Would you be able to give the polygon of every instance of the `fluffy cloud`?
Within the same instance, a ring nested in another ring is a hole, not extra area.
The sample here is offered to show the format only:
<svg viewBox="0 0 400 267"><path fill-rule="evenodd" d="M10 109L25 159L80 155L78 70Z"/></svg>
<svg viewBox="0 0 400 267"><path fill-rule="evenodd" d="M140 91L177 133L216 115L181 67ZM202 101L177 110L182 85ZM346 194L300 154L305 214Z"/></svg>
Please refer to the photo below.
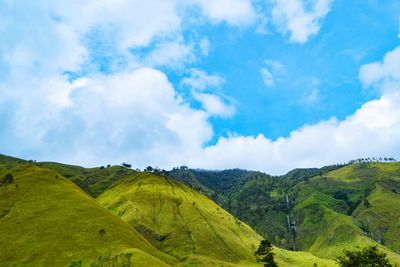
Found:
<svg viewBox="0 0 400 267"><path fill-rule="evenodd" d="M235 25L248 24L252 22L256 19L256 13L252 5L251 0L216 0L212 1L206 0L191 0L191 2L200 6L205 16L209 18L213 21L218 22L224 21L231 25Z"/></svg>
<svg viewBox="0 0 400 267"><path fill-rule="evenodd" d="M117 163L122 160L135 162L136 167L148 164L163 166L171 166L194 154L200 153L203 145L212 138L213 132L209 120L210 116L227 116L233 112L232 107L226 104L223 98L214 94L202 92L201 86L218 86L224 81L219 76L207 77L198 72L197 82L192 79L193 90L197 90L197 99L203 104L203 110L191 108L176 92L163 73L147 66L172 68L194 60L193 46L184 40L181 11L194 5L200 8L205 18L212 21L238 25L252 16L251 1L240 0L233 3L234 13L223 9L225 1L217 1L211 4L207 1L188 1L168 0L161 3L155 1L87 1L44 1L28 3L21 1L0 2L1 25L0 34L8 39L0 45L0 69L3 75L0 81L0 145L3 153L22 156L84 164ZM112 68L113 72L99 72L91 65L108 63L108 54L130 64L121 68ZM204 38L199 47L203 54L208 54L210 43Z"/></svg>
<svg viewBox="0 0 400 267"><path fill-rule="evenodd" d="M329 11L333 0L315 0L311 1L299 0L274 0L274 6L272 10L272 18L275 24L281 32L285 33L290 32L290 39L292 42L303 43L307 42L310 36L316 35L320 29L322 21Z"/></svg>
<svg viewBox="0 0 400 267"><path fill-rule="evenodd" d="M200 102L201 102L202 106L207 112L209 114L215 116L225 117L230 117L235 114L235 109L233 105L226 104L222 98L214 94L205 93L193 92L193 94L194 98Z"/></svg>
<svg viewBox="0 0 400 267"><path fill-rule="evenodd" d="M14 80L19 80L20 76L28 73L34 77L51 76L65 70L77 70L84 61L87 55L87 50L80 42L79 35L75 32L67 25L63 23L55 21L46 5L41 2L7 1L0 2L0 16L4 27L0 27L0 35L4 37L0 47L0 70L2 74L0 82L4 82L5 79ZM23 12L28 9L30 12Z"/></svg>
<svg viewBox="0 0 400 267"><path fill-rule="evenodd" d="M367 87L371 86L383 93L391 91L399 91L400 83L400 47L398 47L390 52L386 54L382 62L377 62L365 65L361 67L360 74L360 79L364 86Z"/></svg>
<svg viewBox="0 0 400 267"><path fill-rule="evenodd" d="M203 91L207 89L220 87L224 82L224 80L221 76L214 74L209 74L201 70L197 69L191 69L188 76L182 79L181 83L183 86L187 86L193 89Z"/></svg>
<svg viewBox="0 0 400 267"><path fill-rule="evenodd" d="M226 102L231 102L225 96L217 91L224 82L224 79L220 76L216 74L209 74L201 70L197 69L191 69L188 76L182 79L181 84L182 86L190 88L193 96L196 100L200 102L204 110L206 110L210 115L222 117L231 117L235 112L235 107L231 104ZM214 91L211 94L210 91Z"/></svg>
<svg viewBox="0 0 400 267"><path fill-rule="evenodd" d="M49 3L50 11L57 15L59 19L67 24L82 35L90 31L94 30L106 32L111 32L118 46L123 49L133 47L143 47L148 45L156 38L165 37L178 32L181 27L181 19L176 10L177 2L173 0L157 1L153 0L147 1L132 0L134 1L120 0L109 0L99 1L93 0L83 1L73 0L71 1L52 1Z"/></svg>
<svg viewBox="0 0 400 267"><path fill-rule="evenodd" d="M176 0L158 1L100 1L88 0L83 3L79 1L42 1L38 2L4 1L0 3L0 34L9 40L0 44L0 70L3 75L0 81L0 142L1 152L14 155L88 165L114 163L129 161L139 168L149 164L162 167L186 164L195 167L218 168L237 167L264 170L275 174L284 172L295 167L309 167L333 163L366 156L399 156L400 117L399 68L399 48L387 54L382 61L363 66L359 74L365 87L375 87L383 94L379 99L366 103L353 115L340 122L336 118L293 131L288 137L271 140L262 134L255 136L230 136L221 138L213 145L204 147L213 137L213 129L209 118L213 116L229 117L236 111L217 90L225 80L220 76L193 69L180 85L188 87L194 96L202 105L202 109L192 108L174 89L166 75L153 67L176 65L193 61L193 47L182 38L183 24L180 14L182 8L197 6L208 20L235 25L247 24L254 19L254 11L250 1L212 1L194 0L185 2ZM329 10L331 1L318 0L308 8L299 0L277 1L273 12L275 23L284 31L290 32L292 42L303 42L318 32L321 21ZM91 35L110 38L112 49L130 65L112 73L92 71L90 58L93 54L92 47L85 42ZM278 65L269 60L264 68L273 75ZM200 47L204 55L208 53L210 44L206 40ZM78 76L66 75L65 72L79 72ZM30 10L27 18L20 20L25 14L24 10ZM143 57L141 48L148 51Z"/></svg>
<svg viewBox="0 0 400 267"><path fill-rule="evenodd" d="M399 156L400 144L399 140L400 132L400 94L382 96L379 100L368 102L353 115L340 122L334 118L314 125L306 126L293 132L286 138L280 138L274 141L267 138L261 134L255 137L233 136L219 139L215 145L205 148L203 157L193 159L192 164L202 167L215 168L228 168L239 167L267 171L273 174L282 174L293 168L303 167L313 167L342 162L360 157L377 156Z"/></svg>
<svg viewBox="0 0 400 267"><path fill-rule="evenodd" d="M361 157L382 156L400 157L400 85L398 63L398 55L399 47L387 54L382 62L377 62L363 66L360 71L360 77L365 86L376 86L384 93L379 99L367 102L352 115L340 122L335 118L312 125L307 125L293 132L286 138L281 137L276 140L271 140L261 134L257 136L231 136L219 139L216 144L205 148L203 154L193 158L191 164L201 167L214 168L228 168L239 167L267 171L274 174L281 174L291 169L299 167L313 167L342 162Z"/></svg>
<svg viewBox="0 0 400 267"><path fill-rule="evenodd" d="M18 144L24 144L25 151L34 150L40 147L40 152L35 152L37 157L75 163L91 164L112 162L117 163L121 161L134 161L135 165L143 167L147 164L152 164L162 166L170 166L183 157L196 152L201 149L201 145L212 137L212 128L208 121L209 114L203 111L190 108L175 91L164 74L153 69L147 68L142 68L131 72L121 73L109 76L99 74L94 76L80 79L70 82L62 77L43 83L36 93L24 96L18 95L20 104L16 118L13 124L15 139Z"/></svg>

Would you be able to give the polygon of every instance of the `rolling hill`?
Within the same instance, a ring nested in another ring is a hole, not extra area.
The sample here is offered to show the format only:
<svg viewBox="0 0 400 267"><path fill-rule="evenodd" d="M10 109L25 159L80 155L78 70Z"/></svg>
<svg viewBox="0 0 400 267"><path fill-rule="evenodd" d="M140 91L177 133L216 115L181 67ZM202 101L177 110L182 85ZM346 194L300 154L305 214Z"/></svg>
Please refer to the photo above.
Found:
<svg viewBox="0 0 400 267"><path fill-rule="evenodd" d="M203 195L174 180L148 173L139 173L124 180L98 197L98 201L135 228L146 237L155 246L164 252L179 259L183 260L193 255L212 258L228 262L255 261L253 254L262 238L245 224L239 221L216 204Z"/></svg>
<svg viewBox="0 0 400 267"><path fill-rule="evenodd" d="M0 179L10 172L14 178L13 183L0 186L0 266L110 266L208 266L261 266L255 261L254 252L263 236L279 246L275 248L276 260L281 267L336 266L332 259L341 254L343 249L357 246L376 245L385 252L393 263L400 263L399 249L400 231L400 163L361 163L317 169L297 169L284 176L276 177L262 173L242 170L211 171L184 168L172 170L169 174L173 179L159 173L141 172L118 166L87 168L51 162L36 163L0 155Z"/></svg>
<svg viewBox="0 0 400 267"><path fill-rule="evenodd" d="M390 258L393 262L400 263L399 251L400 231L399 225L400 211L400 163L368 163L364 162L345 165L328 166L321 169L297 169L284 176L276 177L262 173L242 170L216 171L181 169L175 169L170 172L170 176L187 184L192 187L206 193L234 215L256 229L259 233L277 245L288 249L306 251L323 258L333 258L341 254L344 249L367 245L378 245ZM238 182L230 184L226 177L228 173ZM190 180L181 179L185 172L192 176Z"/></svg>
<svg viewBox="0 0 400 267"><path fill-rule="evenodd" d="M149 173L138 173L128 178L124 179L98 197L98 201L117 215L134 227L156 247L160 250L182 261L184 266L260 266L255 263L254 253L261 239L250 227L235 218L207 197L172 179ZM277 248L277 260L281 266L309 266L317 262L321 266L334 266L332 261L320 259L310 254L301 252L291 252Z"/></svg>
<svg viewBox="0 0 400 267"><path fill-rule="evenodd" d="M400 228L400 211L399 207L400 199L400 163L363 163L361 164L352 164L300 183L296 186L292 195L294 198L293 219L298 221L296 240L300 249L309 251L316 255L324 257L330 257L338 255L344 247L371 244L379 244L382 250L386 250L389 256L396 262L400 262L400 256L387 250L389 249L399 254Z"/></svg>
<svg viewBox="0 0 400 267"><path fill-rule="evenodd" d="M160 252L150 244L133 228L108 211L73 183L52 170L42 169L30 164L22 164L11 169L7 167L7 173L11 173L14 177L14 183L0 187L0 266L66 266L71 263L81 261L86 265L97 261L100 257L111 258L115 255L129 255L131 261L140 263L144 266L168 266L176 262L173 258Z"/></svg>

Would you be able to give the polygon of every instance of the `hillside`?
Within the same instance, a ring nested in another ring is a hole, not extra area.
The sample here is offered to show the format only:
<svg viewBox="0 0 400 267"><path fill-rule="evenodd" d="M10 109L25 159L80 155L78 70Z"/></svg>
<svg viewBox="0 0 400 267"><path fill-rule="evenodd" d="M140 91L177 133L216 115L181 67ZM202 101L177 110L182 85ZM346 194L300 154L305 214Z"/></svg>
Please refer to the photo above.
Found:
<svg viewBox="0 0 400 267"><path fill-rule="evenodd" d="M123 180L119 184L108 190L98 197L98 201L138 230L155 246L164 252L181 260L187 259L194 255L230 262L254 261L253 254L261 238L249 227L235 218L206 197L175 181L149 173L140 173Z"/></svg>
<svg viewBox="0 0 400 267"><path fill-rule="evenodd" d="M358 245L377 245L388 254L393 261L399 263L400 257L392 251L399 253L400 229L399 223L400 213L400 182L400 163L357 163L349 165L325 167L321 169L301 169L295 170L283 176L275 177L261 173L230 170L230 174L241 181L230 186L226 181L226 171L213 171L211 180L209 171L195 170L183 170L192 174L191 181L197 181L216 200L225 208L235 216L252 226L262 235L277 245L284 248L307 251L324 258L333 258L341 254L344 248L353 248ZM173 178L186 182L181 177L182 170L176 169L169 173ZM199 185L188 184L197 190Z"/></svg>
<svg viewBox="0 0 400 267"><path fill-rule="evenodd" d="M66 266L74 261L82 261L85 266L96 261L102 256L104 261L108 258L118 257L122 258L127 257L133 262L140 263L144 266L167 266L175 260L159 251L146 241L137 231L114 215L109 212L74 184L56 172L30 165L20 165L10 169L10 165L5 169L14 176L14 183L0 187L0 266ZM4 170L0 175L4 176Z"/></svg>
<svg viewBox="0 0 400 267"><path fill-rule="evenodd" d="M0 228L3 232L0 236L0 265L11 266L22 263L31 266L41 266L51 264L55 266L104 266L113 261L115 266L261 266L255 262L254 252L261 238L251 227L280 247L275 248L276 260L280 267L301 266L336 266L331 259L341 254L343 249L357 246L376 245L385 252L393 263L400 263L399 249L400 215L400 163L360 163L343 166L333 166L320 169L298 169L280 177L275 177L259 172L239 170L212 171L183 168L173 170L169 173L174 179L154 173L136 171L119 166L87 168L50 162L36 163L0 155L0 179L10 172L14 177L13 183L0 187ZM298 251L290 251L282 248L294 249Z"/></svg>
<svg viewBox="0 0 400 267"><path fill-rule="evenodd" d="M261 237L245 224L238 220L205 196L174 180L149 173L139 173L122 181L99 196L97 200L135 228L141 233L156 247L162 251L184 262L183 266L260 266L255 263L253 254L259 243ZM310 266L316 262L321 266L334 266L332 261L319 259L310 254L302 252L291 252L284 250L276 249L278 263L282 266Z"/></svg>
<svg viewBox="0 0 400 267"><path fill-rule="evenodd" d="M0 156L0 178L10 172L15 179L10 185L0 187L0 228L3 232L0 236L0 266L7 266L107 266L194 266L261 266L254 261L253 253L261 237L245 224L240 222L206 197L173 180L147 173L141 173L123 168L125 175L121 175L121 167L95 168L90 169L57 163L35 163L4 156ZM292 252L276 248L277 261L281 267L298 266L309 266L317 262L319 266L334 266L332 261L320 259L306 252ZM104 184L110 189L99 197L100 202L107 204L109 199L114 205L112 210L128 222L128 224L108 211L90 196L64 177L59 172L63 173L74 181L90 181L90 185ZM123 203L123 199L131 194L133 189L137 197ZM133 204L141 211L130 209ZM112 202L117 198L122 202Z"/></svg>
<svg viewBox="0 0 400 267"><path fill-rule="evenodd" d="M288 206L286 202L286 196L298 183L322 173L326 173L332 170L339 168L339 166L330 166L319 169L296 169L283 176L277 177L260 172L235 169L219 171L197 170L182 168L176 168L169 172L169 176L180 181L197 190L207 195L235 216L251 225L256 231L273 242L275 244L284 248L293 249L292 234L288 231L287 220Z"/></svg>
<svg viewBox="0 0 400 267"><path fill-rule="evenodd" d="M400 252L400 221L400 211L399 207L400 199L400 163L363 163L361 164L353 164L303 182L297 185L293 195L295 204L293 208L293 219L298 221L296 242L300 249L308 250L319 256L328 256L337 255L337 249L348 245L378 243L398 253ZM390 254L399 261L399 256ZM319 224L315 225L313 221L318 220ZM310 235L311 230L314 234Z"/></svg>
<svg viewBox="0 0 400 267"><path fill-rule="evenodd" d="M64 164L53 162L38 162L40 163L35 163L37 166L54 170L58 172L75 183L89 194L94 197L98 196L116 182L128 176L137 173L134 170L120 166L104 166L93 168L85 168L78 166Z"/></svg>

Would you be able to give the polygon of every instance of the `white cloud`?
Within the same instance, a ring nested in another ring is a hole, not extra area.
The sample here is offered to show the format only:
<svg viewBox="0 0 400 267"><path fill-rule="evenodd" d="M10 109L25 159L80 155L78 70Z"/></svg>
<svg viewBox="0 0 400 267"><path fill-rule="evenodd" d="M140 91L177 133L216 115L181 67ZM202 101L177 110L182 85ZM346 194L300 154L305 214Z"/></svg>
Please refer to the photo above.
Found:
<svg viewBox="0 0 400 267"><path fill-rule="evenodd" d="M309 126L304 127L291 133L288 138L280 138L274 141L267 138L261 134L257 136L233 136L219 139L215 145L205 148L204 153L199 157L195 157L190 163L194 166L212 168L233 168L238 167L266 171L273 174L282 174L294 168L314 167L343 162L360 157L379 156L399 156L400 146L400 93L385 95L381 99L369 102L357 111L354 115L347 118L343 121L333 119Z"/></svg>
<svg viewBox="0 0 400 267"><path fill-rule="evenodd" d="M224 79L220 76L216 74L209 74L201 70L197 69L191 69L188 76L182 79L181 85L190 88L194 98L201 103L203 109L205 109L209 114L213 116L225 117L231 117L235 112L235 108L225 96L217 91L224 82ZM205 91L213 91L213 93L207 92Z"/></svg>
<svg viewBox="0 0 400 267"><path fill-rule="evenodd" d="M382 62L377 62L365 65L361 67L360 74L360 79L362 83L366 88L371 86L380 91L384 93L390 91L399 91L400 87L400 47L398 47L390 52L386 54Z"/></svg>
<svg viewBox="0 0 400 267"><path fill-rule="evenodd" d="M315 0L311 1L301 0L274 0L274 6L272 10L272 19L280 31L284 33L290 33L290 41L298 43L306 43L310 37L317 34L320 29L322 21L330 10L333 0Z"/></svg>
<svg viewBox="0 0 400 267"><path fill-rule="evenodd" d="M272 87L274 84L274 78L271 72L266 68L261 68L260 72L264 83L267 87Z"/></svg>
<svg viewBox="0 0 400 267"><path fill-rule="evenodd" d="M87 33L97 30L114 33L119 49L127 51L132 47L145 47L152 43L156 48L145 61L151 65L165 65L174 60L176 65L191 58L192 48L181 38L182 22L177 10L175 1L99 1L89 0L82 7L79 1L62 2L58 1L38 4L14 1L0 10L1 19L0 34L9 36L10 42L0 44L0 69L6 78L0 82L1 117L11 122L1 121L0 136L0 147L5 149L1 152L16 155L32 155L37 159L47 159L87 165L106 163L132 162L135 166L156 165L163 167L185 164L195 167L218 168L237 167L263 170L273 173L282 173L296 167L311 167L344 161L358 157L377 156L399 156L400 146L400 107L399 48L387 54L382 61L363 66L360 71L360 78L364 85L374 87L383 94L379 99L366 103L353 115L339 122L336 118L313 125L307 125L291 133L289 137L271 140L263 135L251 136L231 136L220 138L215 145L204 147L212 138L213 130L209 120L211 116L231 116L236 110L218 93L209 93L209 89L218 89L225 80L220 76L193 69L188 77L182 80L182 85L190 87L195 98L201 102L204 110L192 108L175 91L165 74L152 68L139 67L110 74L91 73L72 82L62 72L68 70L78 71L85 62L88 52L82 41ZM308 9L297 0L277 1L274 10L275 22L291 34L292 41L303 42L318 32L321 21L329 10L331 1L317 1ZM210 20L235 25L251 21L253 11L249 1L199 1L189 3L199 5ZM31 10L29 24L11 16L20 10ZM273 61L266 61L265 69L273 76L281 67ZM315 93L311 92L310 99L315 98ZM233 9L230 14L226 6Z"/></svg>
<svg viewBox="0 0 400 267"><path fill-rule="evenodd" d="M196 58L193 49L192 45L186 44L183 42L171 41L173 42L167 42L156 45L155 49L145 56L142 61L146 66L150 66L154 67L165 66L169 67L172 69L177 69L181 68L186 64L192 63Z"/></svg>
<svg viewBox="0 0 400 267"><path fill-rule="evenodd" d="M264 62L266 66L261 68L260 71L264 83L267 87L271 87L274 86L276 81L279 80L282 75L285 74L285 68L283 64L279 61L270 59L268 59L264 61Z"/></svg>
<svg viewBox="0 0 400 267"><path fill-rule="evenodd" d="M210 51L210 43L208 39L207 38L203 38L199 43L199 45L200 51L203 56L208 56L208 55Z"/></svg>
<svg viewBox="0 0 400 267"><path fill-rule="evenodd" d="M190 87L192 89L203 91L207 89L216 88L220 87L224 82L224 78L219 75L213 74L209 74L201 70L197 69L191 69L189 73L189 76L182 79L181 83L182 85Z"/></svg>
<svg viewBox="0 0 400 267"><path fill-rule="evenodd" d="M137 166L143 167L149 164L164 166L172 166L181 160L189 154L198 153L203 143L212 137L212 128L208 121L209 114L203 111L190 108L176 93L165 75L158 71L147 68L141 68L132 72L115 74L110 76L98 75L70 82L63 78L42 84L38 91L25 96L17 95L19 103L16 119L13 124L15 140L18 145L10 152L17 153L22 143L24 151L31 151L39 147L41 152L36 152L36 156L42 159L56 160L73 163L90 165L102 162L118 163L122 161L132 161ZM58 95L54 94L53 85L57 88Z"/></svg>
<svg viewBox="0 0 400 267"><path fill-rule="evenodd" d="M217 23L223 21L235 26L245 25L253 22L256 18L256 13L253 6L251 0L216 0L212 1L206 0L190 0L189 3L194 3L201 7L205 16Z"/></svg>
<svg viewBox="0 0 400 267"><path fill-rule="evenodd" d="M233 105L227 104L224 101L221 97L214 94L202 93L197 92L193 92L193 96L200 102L201 102L203 107L207 112L209 114L214 116L225 117L230 117L235 114L235 109Z"/></svg>
<svg viewBox="0 0 400 267"><path fill-rule="evenodd" d="M7 41L0 44L0 69L3 74L0 84L0 113L11 122L2 121L0 131L2 152L14 155L31 155L36 158L62 161L80 164L117 163L121 161L133 161L137 167L149 164L164 166L172 166L195 154L201 153L201 147L214 135L209 120L210 116L229 116L234 108L226 104L224 97L201 91L211 87L217 87L224 81L221 77L194 71L191 82L205 110L191 108L176 92L163 72L139 66L174 66L194 61L193 46L184 39L180 12L189 5L199 5L209 20L237 25L246 20L252 6L245 5L250 1L236 1L232 6L244 8L230 13L221 9L223 2L210 3L205 1L187 4L177 0L157 1L80 1L67 1L51 1L29 2L17 1L2 3L0 35L9 37ZM129 61L129 66L111 74L100 74L90 68L91 47L85 42L90 41L94 47L106 37L115 55ZM67 71L78 72L88 65L84 77L71 81L63 73ZM204 55L208 53L209 42L204 40L200 47ZM144 55L128 56L132 50L142 54L141 48L148 49Z"/></svg>
<svg viewBox="0 0 400 267"><path fill-rule="evenodd" d="M106 0L102 1L90 0L84 2L76 0L70 1L51 1L52 11L79 33L84 34L93 29L102 31L111 32L120 48L123 49L133 47L143 47L148 45L157 37L163 37L179 32L181 25L181 19L176 10L176 1L172 0L158 1L154 0L144 1L135 0L131 1L123 0Z"/></svg>
<svg viewBox="0 0 400 267"><path fill-rule="evenodd" d="M51 76L65 70L69 70L76 71L85 60L87 55L87 50L80 42L80 36L67 25L62 22L57 22L52 18L46 5L40 2L34 2L27 3L19 1L14 1L0 4L0 15L5 26L0 28L0 36L7 36L3 40L0 46L0 70L2 70L2 76L0 82L6 79L15 80L20 80L21 75L28 73L34 77ZM20 18L22 10L29 10L29 12L24 12L24 20Z"/></svg>
<svg viewBox="0 0 400 267"><path fill-rule="evenodd" d="M383 94L379 99L367 102L352 115L340 121L335 118L312 125L306 125L299 129L294 131L286 138L281 137L276 140L271 140L261 134L254 136L231 136L219 139L217 143L204 149L204 153L192 158L190 164L197 167L216 168L231 168L238 167L261 170L276 174L282 174L294 168L303 167L313 167L342 162L361 157L384 156L400 157L400 85L398 63L398 55L399 47L387 54L382 62L378 62L366 65L361 68L360 75L365 86L375 86L382 90Z"/></svg>

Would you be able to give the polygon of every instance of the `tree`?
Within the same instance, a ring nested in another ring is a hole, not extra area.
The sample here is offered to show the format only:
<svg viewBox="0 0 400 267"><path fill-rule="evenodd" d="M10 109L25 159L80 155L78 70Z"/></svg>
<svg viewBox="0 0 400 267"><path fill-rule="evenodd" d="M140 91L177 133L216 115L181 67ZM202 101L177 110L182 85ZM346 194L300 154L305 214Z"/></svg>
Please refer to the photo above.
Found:
<svg viewBox="0 0 400 267"><path fill-rule="evenodd" d="M366 247L354 251L344 250L344 255L336 258L336 262L342 267L394 267L388 260L385 253L379 251L376 245L370 247Z"/></svg>
<svg viewBox="0 0 400 267"><path fill-rule="evenodd" d="M7 173L4 177L2 183L2 184L6 185L11 184L13 183L14 179L13 175L9 173Z"/></svg>
<svg viewBox="0 0 400 267"><path fill-rule="evenodd" d="M275 262L274 257L275 254L272 252L273 248L272 244L267 240L262 240L256 252L255 251L255 256L260 257L261 257L260 261L263 262L264 262L264 267L278 267L277 263Z"/></svg>
<svg viewBox="0 0 400 267"><path fill-rule="evenodd" d="M148 166L143 170L146 172L153 172L154 169L152 168L154 167Z"/></svg>
<svg viewBox="0 0 400 267"><path fill-rule="evenodd" d="M106 233L104 229L100 229L98 233L99 233L100 237L103 238L104 237Z"/></svg>
<svg viewBox="0 0 400 267"><path fill-rule="evenodd" d="M131 168L132 166L132 165L124 162L120 164L122 165L121 166L125 167L126 168Z"/></svg>

